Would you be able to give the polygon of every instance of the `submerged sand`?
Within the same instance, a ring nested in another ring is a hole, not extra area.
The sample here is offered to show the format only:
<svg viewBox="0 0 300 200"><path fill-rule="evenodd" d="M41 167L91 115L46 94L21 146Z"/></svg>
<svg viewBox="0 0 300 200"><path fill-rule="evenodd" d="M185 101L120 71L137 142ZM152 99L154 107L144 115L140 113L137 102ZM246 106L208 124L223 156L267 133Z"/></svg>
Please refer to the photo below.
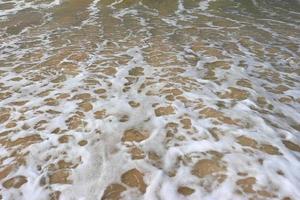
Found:
<svg viewBox="0 0 300 200"><path fill-rule="evenodd" d="M292 0L287 1L181 0L176 1L134 0L113 1L103 0L57 0L21 1L6 0L0 3L0 197L11 200L18 199L42 200L101 199L223 199L271 199L294 200L300 199L300 49L300 3Z"/></svg>

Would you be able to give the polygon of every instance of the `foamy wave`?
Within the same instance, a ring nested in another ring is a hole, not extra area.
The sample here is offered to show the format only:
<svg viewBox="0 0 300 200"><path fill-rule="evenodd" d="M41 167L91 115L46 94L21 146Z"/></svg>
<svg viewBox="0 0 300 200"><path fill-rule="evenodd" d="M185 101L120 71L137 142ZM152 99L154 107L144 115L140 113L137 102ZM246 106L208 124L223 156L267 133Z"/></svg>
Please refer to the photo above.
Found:
<svg viewBox="0 0 300 200"><path fill-rule="evenodd" d="M256 15L249 5L233 1L190 1L186 0L172 1L117 1L82 0L78 1L51 1L49 10L46 3L39 1L16 4L13 12L9 9L3 11L2 16L8 16L0 28L3 33L0 37L0 156L0 190L3 199L30 199L34 200L59 199L208 199L300 199L299 183L300 155L299 121L300 115L299 50L300 40L298 23L290 18L299 16L294 7L284 7L292 12L279 12L276 6L268 7L261 3L260 13ZM31 6L39 11L17 12Z"/></svg>

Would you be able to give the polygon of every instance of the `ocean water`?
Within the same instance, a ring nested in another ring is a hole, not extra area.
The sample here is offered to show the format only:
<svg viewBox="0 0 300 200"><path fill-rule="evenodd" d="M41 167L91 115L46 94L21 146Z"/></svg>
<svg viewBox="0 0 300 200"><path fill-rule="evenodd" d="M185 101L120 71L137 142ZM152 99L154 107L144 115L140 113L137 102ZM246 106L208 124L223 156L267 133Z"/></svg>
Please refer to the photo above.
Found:
<svg viewBox="0 0 300 200"><path fill-rule="evenodd" d="M114 200L118 199L173 200L177 199L206 200L272 199L289 200L300 200L300 1L293 0L0 0L0 199L9 200Z"/></svg>

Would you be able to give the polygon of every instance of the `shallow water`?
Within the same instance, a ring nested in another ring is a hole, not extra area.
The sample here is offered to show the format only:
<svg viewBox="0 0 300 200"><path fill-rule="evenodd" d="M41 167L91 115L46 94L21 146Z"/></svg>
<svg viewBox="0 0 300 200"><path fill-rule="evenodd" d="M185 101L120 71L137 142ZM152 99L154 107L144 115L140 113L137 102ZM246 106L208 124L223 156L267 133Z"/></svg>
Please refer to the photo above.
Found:
<svg viewBox="0 0 300 200"><path fill-rule="evenodd" d="M147 199L151 200L160 199L274 199L295 200L300 199L300 48L300 2L295 0L177 0L115 0L0 0L0 194L3 199L53 200L58 199Z"/></svg>

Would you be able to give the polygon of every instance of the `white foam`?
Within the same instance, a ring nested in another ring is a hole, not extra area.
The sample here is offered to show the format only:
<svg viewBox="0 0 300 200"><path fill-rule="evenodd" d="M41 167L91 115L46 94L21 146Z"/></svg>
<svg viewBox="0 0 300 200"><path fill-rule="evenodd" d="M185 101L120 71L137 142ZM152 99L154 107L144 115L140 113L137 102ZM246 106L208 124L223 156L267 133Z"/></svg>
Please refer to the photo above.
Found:
<svg viewBox="0 0 300 200"><path fill-rule="evenodd" d="M160 15L160 7L150 8L140 2L124 8L117 8L123 1L113 1L109 6L99 0L93 0L87 7L88 17L77 27L67 27L55 30L47 22L38 27L26 29L17 36L9 35L1 36L0 51L0 59L4 66L0 74L0 85L6 91L12 92L11 96L0 101L0 107L11 108L9 121L16 120L16 128L6 128L7 123L0 125L0 131L13 130L3 139L12 141L35 134L39 135L43 141L19 149L25 154L26 165L19 167L2 180L0 188L4 199L48 199L49 193L57 190L61 191L61 199L100 199L108 185L115 183L123 184L120 177L125 171L135 168L142 172L147 186L145 194L141 194L137 189L126 186L127 191L122 193L123 199L248 199L263 189L277 195L272 199L281 199L287 196L300 200L299 181L299 152L288 149L281 141L286 140L299 144L298 130L292 127L299 122L299 76L296 71L299 60L299 38L292 36L294 31L300 30L294 22L284 22L277 18L260 20L253 22L253 18L231 13L225 17L211 11L209 4L217 0L201 1L196 9L185 7L185 1L179 0L177 7L166 16ZM192 175L192 168L200 159L212 159L212 151L222 154L218 161L227 168L221 174L227 177L223 182L218 182L213 176L199 177ZM47 188L40 185L41 178L49 176L51 164L56 164L60 159L79 165L70 169L72 184L52 184ZM60 5L62 1L54 0L50 4L18 1L13 9L0 11L0 18L16 14L20 11L29 7L42 10ZM258 145L271 145L277 148L280 154L276 155L269 154L259 148L244 146L237 142L239 135L255 139ZM131 143L121 141L124 131L133 128L148 132L149 136L145 141ZM247 177L255 177L254 193L237 194L237 181ZM82 101L72 99L75 94L91 93L90 103L94 106L91 111L83 112L78 106ZM27 183L18 188L4 189L3 182L17 175L27 176ZM214 68L216 80L205 77L208 70L207 64L217 61L230 62L230 70L219 67ZM244 101L220 96L229 91L230 86L246 91L248 96ZM71 116L83 113L82 124L75 130L69 130L67 121ZM144 159L132 160L128 149L134 144L146 153ZM169 105L174 108L174 114L159 117L155 116L155 108ZM13 149L2 146L0 150L1 157L9 156L0 164L5 166L15 162L15 158L8 158ZM183 92L172 100L167 100L164 91L169 88L176 88ZM177 192L178 186L188 186L196 190L189 197L185 197ZM46 105L46 98L54 98L63 93L69 93L69 97L58 100L58 105ZM209 107L223 113L221 117L205 116L200 112ZM75 65L76 75L68 74L68 67L63 68L63 62L70 62ZM143 75L131 77L129 71L137 67L143 68ZM275 93L266 87L276 88L280 83L288 87L286 91ZM166 126L170 123L176 123L176 131L172 130L173 137L167 136ZM183 117L191 120L192 128L186 130L180 122ZM79 62L69 60L79 52L88 56ZM96 119L94 112L106 109L104 119ZM108 75L102 70L114 66L117 72L113 75ZM235 84L242 79L249 80L251 88ZM69 142L63 144L58 141L62 135L70 136ZM277 99L288 96L292 97L290 103L283 103ZM25 105L15 106L12 101L29 100ZM51 82L60 75L65 75L65 80L58 83ZM139 107L133 108L128 104L129 100L141 103ZM149 158L149 152L155 152L159 161L154 161ZM264 97L267 105L259 105L257 97ZM33 128L42 120L47 120L43 128ZM277 47L278 53L268 55L270 47ZM292 33L280 31L282 25L289 27ZM93 93L98 89L106 89L104 94ZM77 143L85 139L88 143L83 147ZM212 135L212 128L218 128L216 135ZM39 75L44 77L38 81L32 81ZM298 51L292 53L293 45L298 47ZM50 90L47 96L37 94ZM35 52L44 54L35 59ZM30 129L21 129L26 122ZM232 44L235 48L225 46L226 42ZM22 77L21 81L12 81L16 77ZM57 134L52 132L58 128L62 131ZM185 72L175 72L175 68L179 68ZM50 109L61 113L51 114ZM272 36L267 40L263 34ZM228 28L225 23L234 24ZM121 122L127 116L128 122ZM251 32L251 28L261 32ZM259 58L260 50L264 56ZM248 174L243 177L237 173ZM184 96L186 102L179 99ZM246 66L239 65L242 61Z"/></svg>

